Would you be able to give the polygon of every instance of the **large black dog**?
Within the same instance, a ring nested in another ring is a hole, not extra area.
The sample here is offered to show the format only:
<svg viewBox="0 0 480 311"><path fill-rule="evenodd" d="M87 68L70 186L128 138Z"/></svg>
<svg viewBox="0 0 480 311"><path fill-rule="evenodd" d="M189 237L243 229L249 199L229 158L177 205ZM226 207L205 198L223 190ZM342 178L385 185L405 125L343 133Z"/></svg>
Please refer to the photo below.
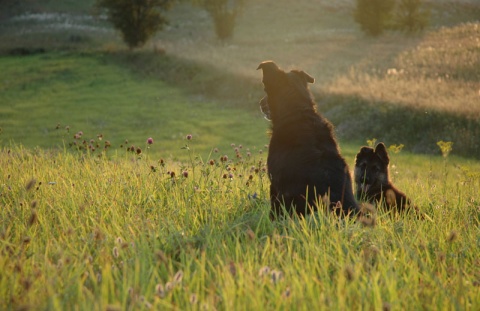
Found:
<svg viewBox="0 0 480 311"><path fill-rule="evenodd" d="M282 70L272 61L261 62L257 69L262 69L264 89L267 95L260 101L260 105L266 117L272 121L272 130L267 163L269 176L271 182L270 193L272 217L282 215L282 203L290 215L295 213L302 215L311 210L316 210L319 202L324 202L327 197L330 207L337 207L337 212L345 214L358 212L358 206L353 195L351 178L347 164L341 155L333 133L333 127L330 122L316 112L316 105L308 88L308 83L313 83L314 79L304 71L293 70L288 73Z"/></svg>

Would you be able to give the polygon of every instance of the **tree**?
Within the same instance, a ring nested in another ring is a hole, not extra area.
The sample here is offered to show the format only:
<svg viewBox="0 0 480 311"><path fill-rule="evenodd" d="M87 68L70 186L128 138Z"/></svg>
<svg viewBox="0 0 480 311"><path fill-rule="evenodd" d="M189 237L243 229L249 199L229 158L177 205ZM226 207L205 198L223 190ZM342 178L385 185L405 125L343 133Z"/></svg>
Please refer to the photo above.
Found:
<svg viewBox="0 0 480 311"><path fill-rule="evenodd" d="M115 28L121 32L124 42L131 48L141 47L158 31L162 29L164 25L168 23L167 19L163 16L163 12L170 8L175 0L97 0L98 6L107 10L108 20L112 23Z"/></svg>
<svg viewBox="0 0 480 311"><path fill-rule="evenodd" d="M230 38L233 36L235 24L236 19L241 12L245 6L246 0L193 0L194 3L204 8L210 15L214 23L215 31L217 37L221 40L225 40Z"/></svg>
<svg viewBox="0 0 480 311"><path fill-rule="evenodd" d="M392 15L392 11L395 5L395 0L356 0L356 7L354 13L354 18L356 22L360 25L361 29L369 35L378 36L382 34L384 30L388 27L391 20Z"/></svg>
<svg viewBox="0 0 480 311"><path fill-rule="evenodd" d="M400 1L396 10L395 19L395 28L402 30L404 30L408 33L412 33L423 30L427 26L429 22L429 12L421 9L422 4L422 0L400 0Z"/></svg>

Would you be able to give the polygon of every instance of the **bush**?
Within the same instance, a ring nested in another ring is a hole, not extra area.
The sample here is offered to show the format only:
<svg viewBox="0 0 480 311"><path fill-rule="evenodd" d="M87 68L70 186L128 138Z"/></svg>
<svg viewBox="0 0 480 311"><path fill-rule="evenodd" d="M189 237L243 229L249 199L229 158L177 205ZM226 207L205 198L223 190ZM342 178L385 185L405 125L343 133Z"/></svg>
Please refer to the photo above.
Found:
<svg viewBox="0 0 480 311"><path fill-rule="evenodd" d="M215 31L216 35L220 40L224 40L229 39L233 36L236 18L242 11L244 7L246 0L194 0L194 3L204 8L210 15L214 23Z"/></svg>
<svg viewBox="0 0 480 311"><path fill-rule="evenodd" d="M422 4L422 0L400 0L395 15L395 28L406 31L408 33L412 33L420 31L424 29L428 25L429 21L429 12L421 9Z"/></svg>
<svg viewBox="0 0 480 311"><path fill-rule="evenodd" d="M158 31L162 29L167 22L166 18L161 14L170 8L174 0L97 0L97 5L102 8L107 9L108 18L115 28L121 32L124 41L130 48L141 47Z"/></svg>
<svg viewBox="0 0 480 311"><path fill-rule="evenodd" d="M356 7L354 13L354 17L355 21L359 24L362 30L369 35L374 36L378 36L382 34L384 30L388 27L391 20L392 15L392 11L395 5L395 0L356 0Z"/></svg>

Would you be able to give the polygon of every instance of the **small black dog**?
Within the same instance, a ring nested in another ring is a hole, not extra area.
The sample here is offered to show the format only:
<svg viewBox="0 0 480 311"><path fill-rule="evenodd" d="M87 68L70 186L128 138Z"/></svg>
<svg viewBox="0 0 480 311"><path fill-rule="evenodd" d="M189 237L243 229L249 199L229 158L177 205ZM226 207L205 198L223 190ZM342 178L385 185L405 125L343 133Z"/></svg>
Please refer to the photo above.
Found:
<svg viewBox="0 0 480 311"><path fill-rule="evenodd" d="M264 89L267 94L260 102L260 106L266 117L272 121L272 130L267 163L269 176L271 181L270 194L272 213L272 218L282 214L282 203L290 215L294 212L302 216L311 209L316 210L319 202L323 202L328 198L330 207L338 207L337 211L346 214L358 212L359 208L354 198L351 178L347 164L341 155L333 131L333 127L330 122L316 112L316 105L308 88L308 83L313 83L315 79L303 71L293 70L288 73L282 70L272 61L261 62L257 69L262 69Z"/></svg>
<svg viewBox="0 0 480 311"><path fill-rule="evenodd" d="M417 207L412 206L411 202L404 193L396 188L391 182L389 178L389 156L386 148L383 143L379 143L374 149L370 147L362 147L356 157L355 161L354 178L356 186L356 196L357 200L363 200L371 203L375 203L384 201L389 209L394 208L399 211L412 207L417 211Z"/></svg>

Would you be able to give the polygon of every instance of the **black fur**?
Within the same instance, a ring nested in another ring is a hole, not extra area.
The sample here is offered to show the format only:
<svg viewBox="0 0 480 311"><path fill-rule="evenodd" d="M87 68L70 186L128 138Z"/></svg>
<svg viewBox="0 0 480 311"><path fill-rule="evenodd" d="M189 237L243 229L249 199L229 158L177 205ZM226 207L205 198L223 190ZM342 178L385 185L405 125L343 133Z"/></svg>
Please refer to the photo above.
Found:
<svg viewBox="0 0 480 311"><path fill-rule="evenodd" d="M261 100L260 105L267 118L272 121L272 130L267 163L269 176L271 181L270 194L272 213L272 217L281 215L283 203L289 214L297 213L302 216L311 209L316 210L318 202L324 202L328 196L330 205L340 207L337 211L346 214L358 211L358 206L354 198L351 178L347 164L341 155L333 131L333 125L316 111L316 105L308 88L308 83L313 83L315 79L303 71L293 70L287 73L282 70L273 62L269 61L260 64L258 68L263 70L263 82L265 91L267 95Z"/></svg>
<svg viewBox="0 0 480 311"><path fill-rule="evenodd" d="M356 196L357 200L363 200L371 203L384 202L388 208L394 208L397 210L404 210L413 207L409 198L401 191L394 186L390 180L389 175L389 156L386 148L383 143L379 143L375 149L368 147L362 147L356 157L355 161L354 178L356 186Z"/></svg>

